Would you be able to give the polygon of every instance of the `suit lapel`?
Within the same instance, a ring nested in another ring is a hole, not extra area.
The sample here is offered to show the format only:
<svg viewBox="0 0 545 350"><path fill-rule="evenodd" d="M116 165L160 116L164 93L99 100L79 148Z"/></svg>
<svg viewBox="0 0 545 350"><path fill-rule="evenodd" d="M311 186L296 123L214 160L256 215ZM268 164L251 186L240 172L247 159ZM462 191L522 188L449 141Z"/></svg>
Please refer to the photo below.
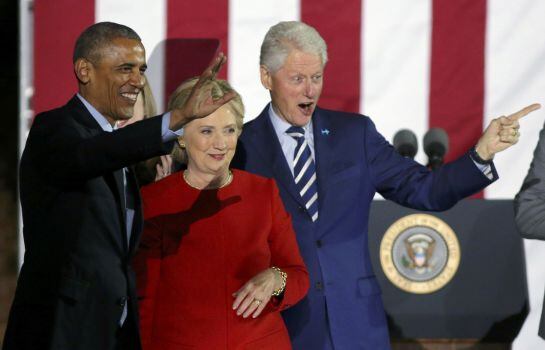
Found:
<svg viewBox="0 0 545 350"><path fill-rule="evenodd" d="M142 225L143 217L142 219L141 200L139 190L133 168L129 168L129 171L127 175L127 180L128 190L132 192L134 200L135 211L134 216L132 230L128 247L129 252L133 252L139 239L140 235L142 231Z"/></svg>
<svg viewBox="0 0 545 350"><path fill-rule="evenodd" d="M121 223L121 228L122 237L113 237L116 243L121 244L120 248L122 252L126 252L127 248L126 229L126 221L125 200L122 168L118 170L104 175L105 182L107 183L115 197L118 204L118 213ZM66 106L77 122L86 127L92 136L105 132L85 107L81 101L77 96L74 96L67 104Z"/></svg>
<svg viewBox="0 0 545 350"><path fill-rule="evenodd" d="M332 143L335 136L332 129L324 115L324 111L316 107L312 120L313 124L314 146L316 167L318 184L318 192L319 210L324 209L324 201L331 171L331 166L334 159L332 150L334 145Z"/></svg>
<svg viewBox="0 0 545 350"><path fill-rule="evenodd" d="M116 185L116 192L118 196L120 205L121 226L123 247L125 252L128 248L127 233L127 228L126 221L127 223L126 212L126 200L124 190L125 192L124 178L123 173L124 169L121 169L113 172L114 176Z"/></svg>
<svg viewBox="0 0 545 350"><path fill-rule="evenodd" d="M279 141L273 126L270 120L267 106L255 121L256 125L255 131L252 137L252 143L261 155L266 161L265 163L271 164L271 171L279 186L282 186L293 198L300 205L304 206L303 201L297 189L291 172L286 160Z"/></svg>

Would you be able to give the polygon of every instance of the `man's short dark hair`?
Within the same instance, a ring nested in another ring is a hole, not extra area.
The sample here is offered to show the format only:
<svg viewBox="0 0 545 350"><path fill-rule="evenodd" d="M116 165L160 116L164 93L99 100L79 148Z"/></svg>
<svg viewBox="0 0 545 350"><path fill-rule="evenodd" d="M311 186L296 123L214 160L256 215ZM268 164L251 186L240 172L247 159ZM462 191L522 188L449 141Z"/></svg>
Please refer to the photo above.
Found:
<svg viewBox="0 0 545 350"><path fill-rule="evenodd" d="M84 58L94 63L100 62L101 49L108 45L115 39L122 38L131 39L141 41L141 39L135 31L127 26L111 22L99 22L88 27L82 32L76 41L73 56L73 62L75 63L77 59Z"/></svg>

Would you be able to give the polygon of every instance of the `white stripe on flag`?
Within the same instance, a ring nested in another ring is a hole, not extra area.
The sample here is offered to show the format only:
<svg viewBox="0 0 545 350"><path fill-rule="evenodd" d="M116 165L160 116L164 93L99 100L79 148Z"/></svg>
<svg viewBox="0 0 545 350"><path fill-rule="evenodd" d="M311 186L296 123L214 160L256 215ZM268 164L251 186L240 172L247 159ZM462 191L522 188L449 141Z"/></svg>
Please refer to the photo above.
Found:
<svg viewBox="0 0 545 350"><path fill-rule="evenodd" d="M166 35L166 0L159 0L152 3L145 0L118 0L114 1L104 0L96 0L95 7L95 14L96 22L107 21L111 21L126 25L130 27L136 31L142 39L143 44L146 50L148 69L146 74L154 95L157 104L158 112L163 112L164 104L164 42Z"/></svg>
<svg viewBox="0 0 545 350"><path fill-rule="evenodd" d="M485 84L484 126L486 127L493 118L513 112L533 102L544 103L545 89L545 47L542 35L545 31L545 22L542 17L545 12L545 2L536 0L513 1L509 0L489 0L487 4L488 12L486 33ZM539 131L543 126L545 114L543 109L521 119L521 137L518 144L496 156L494 161L501 178L485 190L485 199L511 199L519 190L528 170L538 138ZM518 336L513 343L513 350L545 349L545 341L537 335L543 301L543 285L545 278L545 271L543 260L545 253L545 242L533 240L525 240L526 268L527 272L530 312Z"/></svg>
<svg viewBox="0 0 545 350"><path fill-rule="evenodd" d="M246 108L245 122L254 119L263 109L270 100L267 90L261 85L259 71L259 56L261 43L266 33L270 27L280 21L293 20L300 20L300 6L298 0L229 0L229 56L228 63L230 84L241 94Z"/></svg>
<svg viewBox="0 0 545 350"><path fill-rule="evenodd" d="M392 0L388 1L376 0L367 0L363 2L362 41L362 83L360 109L363 113L371 117L380 132L391 142L395 133L402 128L407 128L415 132L420 140L428 128L429 66L431 39L431 0ZM422 163L426 162L424 153L421 149L415 158Z"/></svg>
<svg viewBox="0 0 545 350"><path fill-rule="evenodd" d="M484 128L488 125L492 119L516 111L530 103L539 102L543 104L545 93L545 46L540 33L545 33L545 22L542 17L545 12L545 2L524 0L515 2L508 0L490 0L488 4L487 33L485 64L485 85ZM501 179L488 187L485 192L485 198L492 199L512 198L519 191L530 164L537 141L539 131L543 126L545 113L541 110L521 120L521 137L518 144L495 157L495 163Z"/></svg>

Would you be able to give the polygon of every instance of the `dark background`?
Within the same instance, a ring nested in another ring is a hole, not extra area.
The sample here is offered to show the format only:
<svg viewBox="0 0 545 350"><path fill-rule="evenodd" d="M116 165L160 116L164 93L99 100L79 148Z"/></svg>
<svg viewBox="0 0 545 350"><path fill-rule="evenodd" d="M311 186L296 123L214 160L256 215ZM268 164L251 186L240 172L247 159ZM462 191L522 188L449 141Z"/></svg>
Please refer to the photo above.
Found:
<svg viewBox="0 0 545 350"><path fill-rule="evenodd" d="M0 35L2 46L2 50L0 54L0 105L2 109L0 116L0 345L2 342L10 305L14 294L17 270L17 195L18 129L19 59L19 37L18 33L19 13L19 1L13 0L0 0Z"/></svg>

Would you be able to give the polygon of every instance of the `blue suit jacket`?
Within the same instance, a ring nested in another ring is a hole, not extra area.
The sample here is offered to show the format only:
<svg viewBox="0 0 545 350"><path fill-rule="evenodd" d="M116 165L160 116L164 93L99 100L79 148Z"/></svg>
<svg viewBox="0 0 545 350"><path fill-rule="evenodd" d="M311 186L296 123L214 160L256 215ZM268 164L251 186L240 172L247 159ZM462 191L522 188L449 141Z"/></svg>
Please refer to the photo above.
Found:
<svg viewBox="0 0 545 350"><path fill-rule="evenodd" d="M454 205L457 201L482 189L492 182L475 165L467 154L433 172L412 160L401 157L376 129L372 121L367 117L357 114L344 113L317 108L313 116L314 143L319 197L319 219L313 224L299 195L266 108L259 117L244 126L233 165L251 172L276 179L285 207L291 215L299 246L310 274L311 286L307 297L283 314L295 349L307 350L334 349L389 349L388 329L379 286L373 272L368 249L368 223L370 204L376 192L402 205L423 210L445 210ZM494 180L498 176L493 168Z"/></svg>

